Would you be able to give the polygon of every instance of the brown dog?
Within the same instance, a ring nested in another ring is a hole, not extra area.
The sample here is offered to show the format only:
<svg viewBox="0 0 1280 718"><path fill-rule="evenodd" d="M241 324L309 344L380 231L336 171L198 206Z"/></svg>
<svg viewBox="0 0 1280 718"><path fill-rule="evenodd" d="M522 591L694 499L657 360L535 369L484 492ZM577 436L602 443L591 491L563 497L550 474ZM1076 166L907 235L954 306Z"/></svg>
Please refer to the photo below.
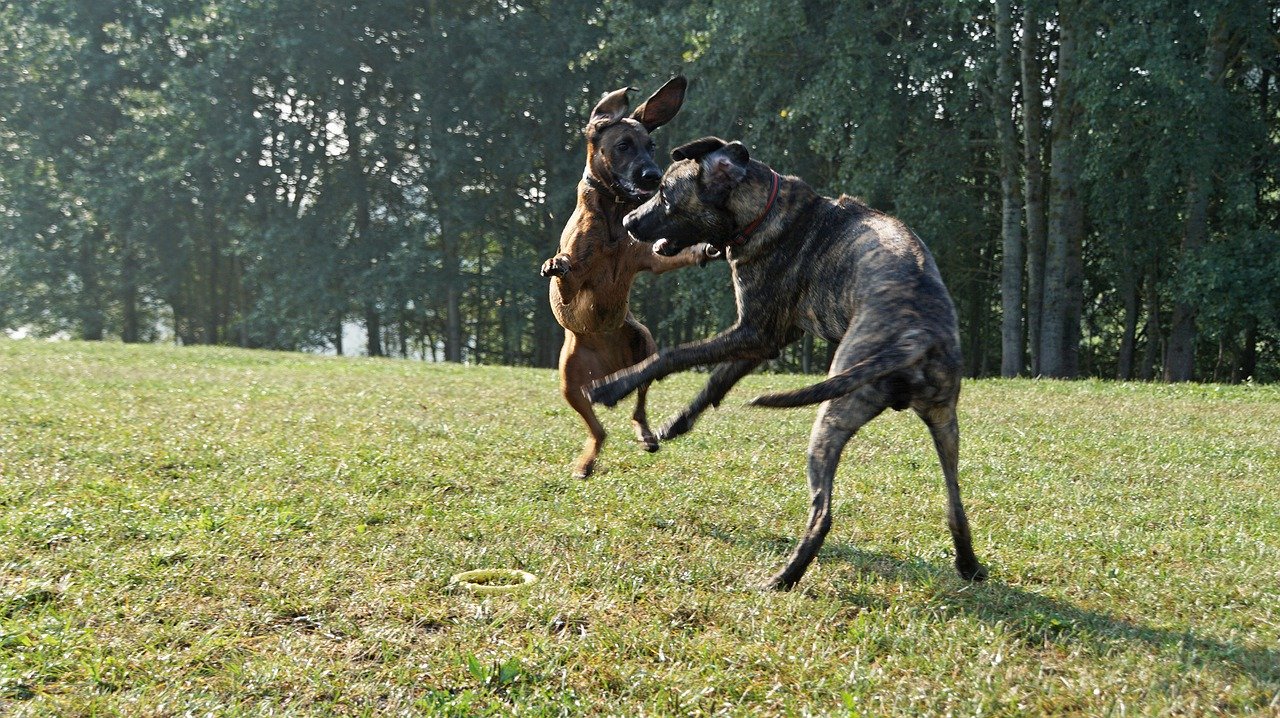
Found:
<svg viewBox="0 0 1280 718"><path fill-rule="evenodd" d="M622 226L622 218L650 197L657 188L663 174L654 159L654 143L648 134L671 120L682 106L687 82L678 76L667 83L627 117L629 87L606 94L597 104L584 131L588 147L586 169L577 190L577 205L560 238L560 252L542 265L541 275L551 277L550 306L566 334L559 361L562 395L586 423L590 435L573 471L575 476L584 478L592 473L606 433L583 389L594 381L639 362L657 350L650 332L629 313L628 298L635 275L643 270L660 273L705 261L714 254L706 245L697 245L668 258L653 253L651 245L634 241ZM659 444L648 426L645 408L647 384L638 387L636 407L631 420L646 451L656 451Z"/></svg>

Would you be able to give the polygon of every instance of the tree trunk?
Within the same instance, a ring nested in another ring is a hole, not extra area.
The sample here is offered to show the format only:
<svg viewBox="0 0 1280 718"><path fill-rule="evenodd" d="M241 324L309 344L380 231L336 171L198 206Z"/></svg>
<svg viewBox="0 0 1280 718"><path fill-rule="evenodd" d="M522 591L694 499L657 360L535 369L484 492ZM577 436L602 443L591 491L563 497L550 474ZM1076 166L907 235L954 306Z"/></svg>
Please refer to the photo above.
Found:
<svg viewBox="0 0 1280 718"><path fill-rule="evenodd" d="M370 245L371 200L364 163L362 136L358 123L360 106L355 95L356 83L354 77L347 77L347 89L348 95L345 116L345 133L348 145L350 185L354 194L353 245L362 251L370 270L376 269L376 249ZM381 317L376 298L377 292L376 280L370 279L364 288L364 318L367 337L366 354L371 357L385 356L383 345Z"/></svg>
<svg viewBox="0 0 1280 718"><path fill-rule="evenodd" d="M1256 317L1248 317L1245 321L1245 329L1241 351L1231 376L1231 383L1239 383L1250 379L1256 376L1257 363L1258 323Z"/></svg>
<svg viewBox="0 0 1280 718"><path fill-rule="evenodd" d="M1000 155L1000 179L1002 203L1001 336L1001 376L1017 377L1023 370L1023 317L1022 278L1024 258L1021 218L1023 209L1019 181L1020 172L1016 132L1013 120L1012 98L1015 82L1013 75L1011 0L996 0L997 73L993 104L997 139Z"/></svg>
<svg viewBox="0 0 1280 718"><path fill-rule="evenodd" d="M367 355L371 357L378 357L385 356L381 333L382 329L381 322L381 317L376 303L370 301L365 304L364 312L365 324L367 335Z"/></svg>
<svg viewBox="0 0 1280 718"><path fill-rule="evenodd" d="M536 303L534 318L534 365L538 367L551 368L558 366L558 359L564 336L563 330L558 324L550 307L548 281L538 278L537 293L541 298ZM552 239L546 243L550 251L544 256L549 257L558 251L558 236L554 232L554 219L547 205L547 195L543 192L540 216L541 235Z"/></svg>
<svg viewBox="0 0 1280 718"><path fill-rule="evenodd" d="M1194 377L1195 344L1196 340L1195 309L1187 301L1175 302L1171 329L1164 367L1164 380L1168 382L1190 381ZM1185 262L1202 246L1207 235L1207 225L1208 191L1206 183L1196 176L1192 176L1188 183L1185 230L1181 247L1181 256Z"/></svg>
<svg viewBox="0 0 1280 718"><path fill-rule="evenodd" d="M240 348L249 348L248 320L249 310L247 293L244 282L244 261L242 255L236 254L233 257L233 267L235 275L235 282L237 301L238 335Z"/></svg>
<svg viewBox="0 0 1280 718"><path fill-rule="evenodd" d="M460 263L457 238L453 236L442 220L442 267L444 278L446 320L444 353L446 362L462 362L462 322L460 302L461 295L460 280Z"/></svg>
<svg viewBox="0 0 1280 718"><path fill-rule="evenodd" d="M1143 360L1139 370L1139 378L1143 381L1150 381L1154 379L1155 375L1156 362L1161 354L1161 318L1157 275L1154 269L1147 278L1146 301L1146 312L1147 320L1145 332L1146 336L1146 343Z"/></svg>
<svg viewBox="0 0 1280 718"><path fill-rule="evenodd" d="M397 319L396 326L400 357L408 359L409 355L409 324L404 301L397 301Z"/></svg>
<svg viewBox="0 0 1280 718"><path fill-rule="evenodd" d="M1068 237L1065 285L1067 299L1064 323L1064 342L1063 347L1066 376L1072 378L1080 377L1080 350L1082 342L1084 293L1083 241L1086 233L1084 217L1083 198L1079 189L1079 178L1076 174L1076 190L1067 208L1071 215L1069 222L1071 231Z"/></svg>
<svg viewBox="0 0 1280 718"><path fill-rule="evenodd" d="M1080 21L1078 3L1062 2L1057 78L1051 134L1051 157L1048 225L1040 345L1040 373L1048 377L1074 378L1076 354L1068 344L1079 333L1078 325L1074 331L1067 325L1075 318L1077 325L1082 297L1072 296L1083 233L1081 197L1079 191L1080 146L1077 135L1081 109L1077 95L1077 25Z"/></svg>
<svg viewBox="0 0 1280 718"><path fill-rule="evenodd" d="M121 280L122 326L121 334L123 343L137 343L140 339L140 326L138 306L137 259L130 243L126 240L123 256L121 260L122 274Z"/></svg>
<svg viewBox="0 0 1280 718"><path fill-rule="evenodd" d="M474 305L472 311L473 321L472 325L473 329L470 334L474 339L469 357L473 364L480 364L485 363L485 356L488 351L487 341L488 327L488 315L486 311L485 286L484 278L487 272L484 262L484 256L481 252L477 257L475 273L476 280L471 287L474 293Z"/></svg>
<svg viewBox="0 0 1280 718"><path fill-rule="evenodd" d="M1185 223L1180 255L1184 270L1188 260L1203 246L1208 236L1208 208L1211 180L1210 172L1215 160L1209 155L1216 142L1216 125L1213 116L1198 124L1202 129L1202 137L1188 178ZM1164 370L1164 380L1170 382L1191 381L1194 376L1196 335L1195 307L1181 299L1175 303L1172 323ZM1215 89L1222 87L1228 62L1229 46L1228 30L1223 20L1218 20L1212 29L1207 43L1205 78L1211 87Z"/></svg>
<svg viewBox="0 0 1280 718"><path fill-rule="evenodd" d="M218 343L219 337L218 298L219 264L218 259L219 251L217 234L211 220L213 212L208 209L209 205L206 200L206 209L203 213L204 217L203 230L206 238L207 266L206 306L205 319L205 343L211 345Z"/></svg>
<svg viewBox="0 0 1280 718"><path fill-rule="evenodd" d="M1123 325L1116 377L1118 380L1125 381L1132 379L1133 375L1137 326L1140 304L1139 295L1140 287L1136 277L1127 272L1120 277L1120 290L1124 307L1124 314Z"/></svg>
<svg viewBox="0 0 1280 718"><path fill-rule="evenodd" d="M1028 344L1032 376L1040 375L1040 328L1042 316L1044 269L1047 229L1043 159L1044 144L1042 118L1041 70L1036 47L1037 19L1029 6L1023 10L1023 39L1021 49L1021 65L1025 179L1026 251L1027 296L1026 301Z"/></svg>
<svg viewBox="0 0 1280 718"><path fill-rule="evenodd" d="M98 248L106 241L106 230L101 227L95 227L81 242L79 249L79 273L81 281L80 309L81 331L81 338L88 341L101 341L104 336L105 322L98 271Z"/></svg>

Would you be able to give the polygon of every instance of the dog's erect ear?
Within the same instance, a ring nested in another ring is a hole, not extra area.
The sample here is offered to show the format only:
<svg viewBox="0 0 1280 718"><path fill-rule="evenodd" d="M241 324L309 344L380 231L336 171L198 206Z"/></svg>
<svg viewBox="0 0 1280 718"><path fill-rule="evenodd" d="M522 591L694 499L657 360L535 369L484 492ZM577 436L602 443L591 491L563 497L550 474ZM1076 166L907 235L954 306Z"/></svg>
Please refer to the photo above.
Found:
<svg viewBox="0 0 1280 718"><path fill-rule="evenodd" d="M688 81L682 76L676 76L667 82L632 113L631 118L641 123L647 131L651 132L670 121L679 111L683 103Z"/></svg>
<svg viewBox="0 0 1280 718"><path fill-rule="evenodd" d="M700 160L710 153L725 147L727 143L718 137L710 136L689 142L674 149L671 154L673 160L678 161L687 159Z"/></svg>
<svg viewBox="0 0 1280 718"><path fill-rule="evenodd" d="M750 158L746 147L736 141L725 145L721 148L706 155L702 160L704 185L717 203L726 201L730 192L745 178Z"/></svg>
<svg viewBox="0 0 1280 718"><path fill-rule="evenodd" d="M629 105L627 94L633 88L625 87L605 94L593 109L589 122L589 128L611 124L624 116Z"/></svg>
<svg viewBox="0 0 1280 718"><path fill-rule="evenodd" d="M750 161L750 156L746 146L739 141L734 141L724 146L722 153L729 157L735 163L745 169Z"/></svg>

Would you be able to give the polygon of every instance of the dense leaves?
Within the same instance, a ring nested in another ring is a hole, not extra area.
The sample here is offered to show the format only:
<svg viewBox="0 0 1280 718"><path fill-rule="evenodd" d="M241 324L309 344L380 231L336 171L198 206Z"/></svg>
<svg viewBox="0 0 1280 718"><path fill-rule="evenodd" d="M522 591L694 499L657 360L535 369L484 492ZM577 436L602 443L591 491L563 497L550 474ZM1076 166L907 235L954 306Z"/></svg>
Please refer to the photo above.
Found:
<svg viewBox="0 0 1280 718"><path fill-rule="evenodd" d="M480 363L554 364L560 340L536 267L554 251L582 167L584 112L601 93L627 84L648 90L678 71L693 79L686 110L657 137L665 146L707 133L745 140L756 156L831 193L854 193L910 222L932 248L959 308L968 371L1234 380L1280 377L1280 221L1277 9L1242 0L1126 2L1027 0L1009 3L668 0L521 2L231 0L32 0L0 6L0 327L33 334L367 352ZM734 310L724 266L640 280L633 307L663 344L705 336L728 324ZM779 359L784 367L822 369L825 349L806 341ZM1025 230L1018 226L1023 181L1039 157L1050 185L1038 199L1027 184ZM1048 239L1030 229L1035 218L1049 221Z"/></svg>

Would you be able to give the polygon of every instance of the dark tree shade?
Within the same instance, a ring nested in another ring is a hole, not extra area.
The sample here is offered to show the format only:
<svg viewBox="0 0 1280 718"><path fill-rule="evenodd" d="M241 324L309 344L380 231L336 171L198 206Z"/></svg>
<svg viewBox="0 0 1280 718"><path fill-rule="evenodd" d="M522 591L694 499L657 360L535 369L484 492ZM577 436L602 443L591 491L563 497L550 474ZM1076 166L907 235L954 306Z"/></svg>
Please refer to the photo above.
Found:
<svg viewBox="0 0 1280 718"><path fill-rule="evenodd" d="M626 85L650 88L680 71L692 79L687 106L656 138L665 147L708 133L742 140L762 159L830 194L853 193L907 221L931 247L957 304L968 373L1270 382L1280 376L1280 87L1280 8L1248 0L1101 2L1097 0L1041 0L868 2L725 0L535 0L512 3L430 0L200 0L32 0L0 4L0 328L42 335L343 351L450 361L554 366L560 339L537 267L555 249L583 163L585 114L602 92ZM727 269L721 265L638 281L632 307L664 345L721 330L734 316ZM772 363L775 368L822 372L829 347L806 339Z"/></svg>

